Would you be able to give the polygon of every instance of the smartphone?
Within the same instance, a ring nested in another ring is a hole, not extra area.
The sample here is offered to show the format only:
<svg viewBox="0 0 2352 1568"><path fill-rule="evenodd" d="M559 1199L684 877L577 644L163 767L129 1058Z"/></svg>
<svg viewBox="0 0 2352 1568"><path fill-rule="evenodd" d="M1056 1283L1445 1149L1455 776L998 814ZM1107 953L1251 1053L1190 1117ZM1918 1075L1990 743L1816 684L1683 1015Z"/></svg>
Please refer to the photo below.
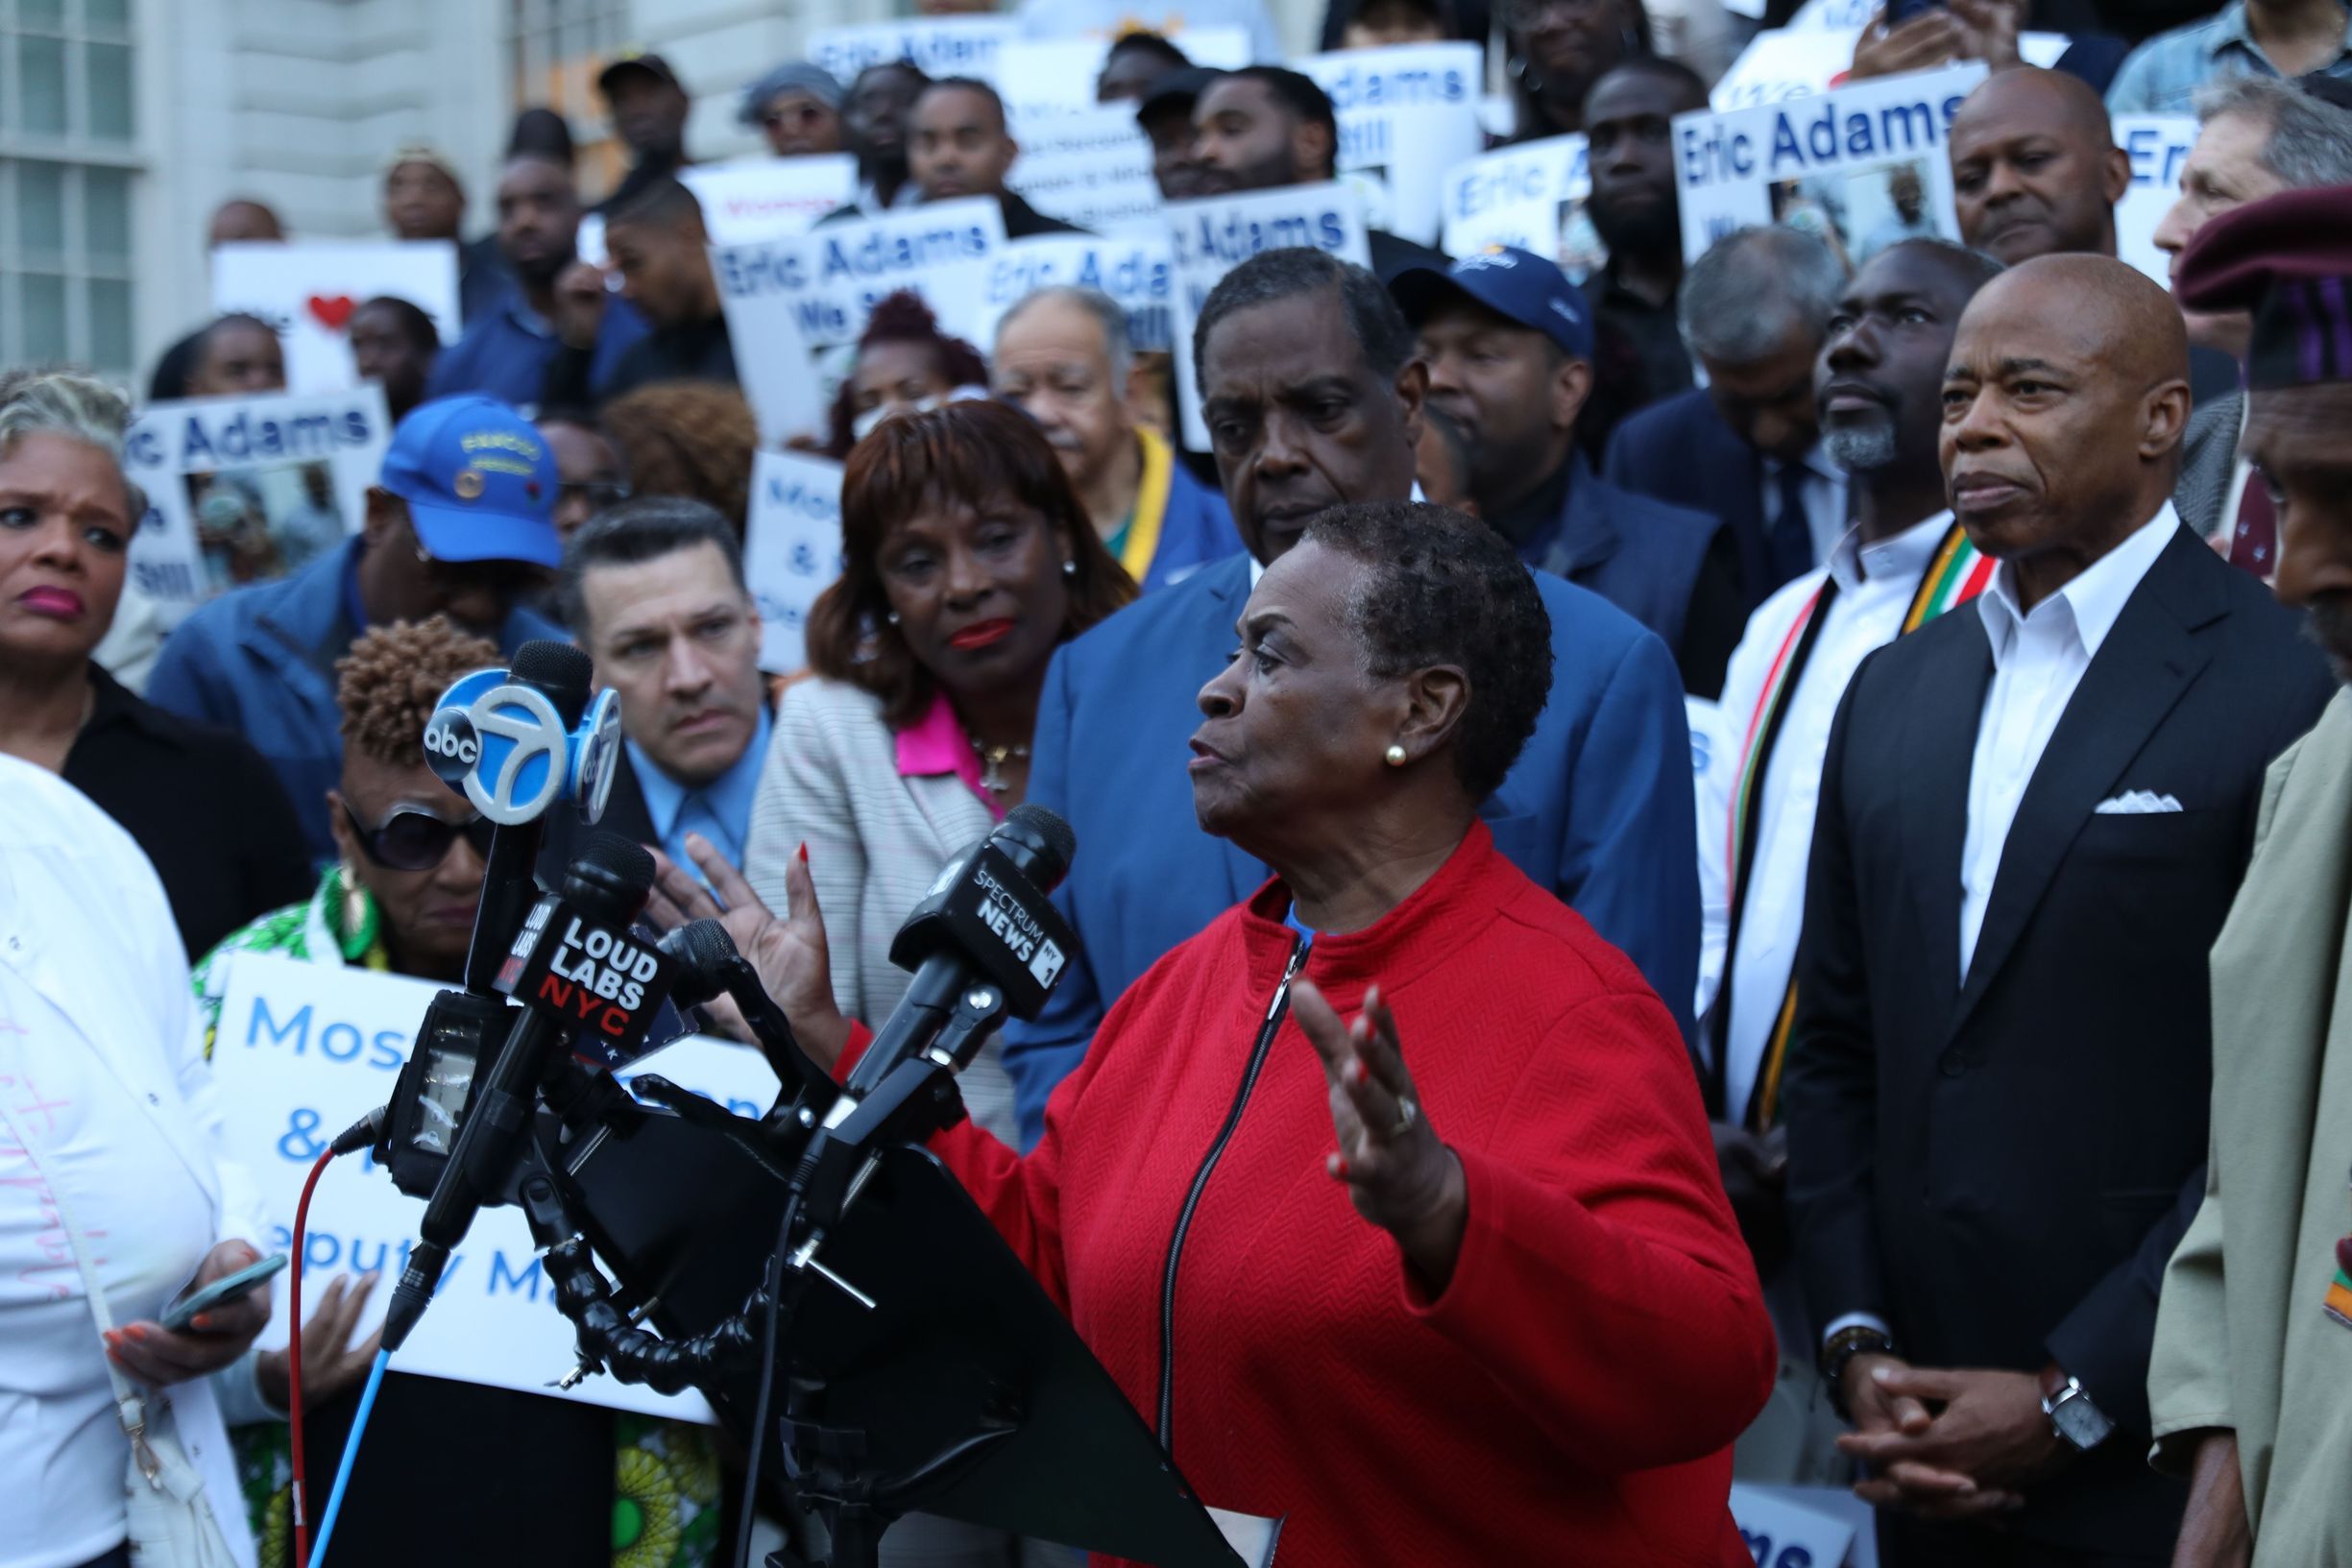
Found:
<svg viewBox="0 0 2352 1568"><path fill-rule="evenodd" d="M277 1252L249 1266L215 1281L174 1304L160 1319L160 1327L176 1333L188 1329L197 1315L226 1303L240 1299L286 1266L289 1261L286 1254Z"/></svg>
<svg viewBox="0 0 2352 1568"><path fill-rule="evenodd" d="M1886 0L1886 27L1891 29L1934 10L1944 9L1943 0Z"/></svg>

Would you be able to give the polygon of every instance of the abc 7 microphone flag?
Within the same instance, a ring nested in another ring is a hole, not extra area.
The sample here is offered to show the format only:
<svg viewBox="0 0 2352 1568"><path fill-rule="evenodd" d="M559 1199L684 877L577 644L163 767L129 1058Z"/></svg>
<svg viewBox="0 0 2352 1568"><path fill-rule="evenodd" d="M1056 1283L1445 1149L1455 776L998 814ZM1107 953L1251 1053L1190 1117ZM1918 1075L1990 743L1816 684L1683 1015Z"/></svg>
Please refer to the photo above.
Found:
<svg viewBox="0 0 2352 1568"><path fill-rule="evenodd" d="M583 819L593 824L601 818L618 761L619 725L618 694L609 688L597 694L576 731L567 732L551 702L541 690L510 681L508 670L492 668L464 675L444 693L423 735L423 747L430 769L493 823L507 827L537 819L561 796L577 800Z"/></svg>

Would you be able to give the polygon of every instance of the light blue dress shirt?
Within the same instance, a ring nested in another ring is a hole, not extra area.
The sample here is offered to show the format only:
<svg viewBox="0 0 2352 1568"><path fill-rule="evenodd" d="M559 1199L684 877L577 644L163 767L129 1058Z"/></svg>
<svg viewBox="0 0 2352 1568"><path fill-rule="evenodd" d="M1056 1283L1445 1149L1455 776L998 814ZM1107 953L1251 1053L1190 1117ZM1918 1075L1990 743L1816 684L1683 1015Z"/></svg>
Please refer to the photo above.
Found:
<svg viewBox="0 0 2352 1568"><path fill-rule="evenodd" d="M758 784L770 745L772 723L770 713L763 703L752 739L740 760L708 784L691 789L666 773L634 740L624 742L651 822L665 852L676 864L701 877L684 844L688 833L699 833L717 849L729 864L740 870Z"/></svg>

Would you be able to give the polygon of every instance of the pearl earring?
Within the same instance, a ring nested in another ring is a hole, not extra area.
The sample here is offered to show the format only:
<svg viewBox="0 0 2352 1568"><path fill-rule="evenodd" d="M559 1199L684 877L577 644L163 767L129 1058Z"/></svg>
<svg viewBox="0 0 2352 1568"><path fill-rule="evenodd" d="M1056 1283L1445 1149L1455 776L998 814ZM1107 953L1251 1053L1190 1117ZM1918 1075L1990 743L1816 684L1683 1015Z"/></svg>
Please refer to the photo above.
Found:
<svg viewBox="0 0 2352 1568"><path fill-rule="evenodd" d="M886 613L885 618L888 624L895 626L899 625L901 620L900 614L894 610Z"/></svg>
<svg viewBox="0 0 2352 1568"><path fill-rule="evenodd" d="M1387 748L1385 755L1386 763L1392 767L1402 767L1408 760L1407 752L1400 743L1394 743Z"/></svg>
<svg viewBox="0 0 2352 1568"><path fill-rule="evenodd" d="M1061 567L1062 573L1066 576L1075 576L1077 569L1075 560L1064 560Z"/></svg>

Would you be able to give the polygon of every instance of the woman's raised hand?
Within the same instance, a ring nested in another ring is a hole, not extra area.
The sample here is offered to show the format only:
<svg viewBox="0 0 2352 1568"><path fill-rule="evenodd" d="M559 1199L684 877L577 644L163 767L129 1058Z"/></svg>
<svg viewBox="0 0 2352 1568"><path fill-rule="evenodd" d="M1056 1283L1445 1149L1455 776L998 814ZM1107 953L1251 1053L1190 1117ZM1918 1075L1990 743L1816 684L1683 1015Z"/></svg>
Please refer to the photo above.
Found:
<svg viewBox="0 0 2352 1568"><path fill-rule="evenodd" d="M791 912L780 920L744 879L702 835L689 833L686 844L708 886L656 850L657 878L646 916L665 931L701 918L717 918L788 1020L803 1049L829 1072L848 1042L851 1027L838 1009L832 988L827 935L809 869L805 845L787 864L787 889ZM735 1038L750 1039L750 1032L730 1001L706 1007Z"/></svg>
<svg viewBox="0 0 2352 1568"><path fill-rule="evenodd" d="M1346 1184L1352 1203L1364 1218L1391 1232L1432 1294L1443 1292L1451 1276L1467 1221L1467 1188L1460 1162L1429 1124L1402 1057L1396 1025L1376 985L1368 988L1358 1018L1346 1025L1312 982L1300 978L1291 986L1291 1010L1322 1062L1339 1147L1327 1160L1328 1173Z"/></svg>

